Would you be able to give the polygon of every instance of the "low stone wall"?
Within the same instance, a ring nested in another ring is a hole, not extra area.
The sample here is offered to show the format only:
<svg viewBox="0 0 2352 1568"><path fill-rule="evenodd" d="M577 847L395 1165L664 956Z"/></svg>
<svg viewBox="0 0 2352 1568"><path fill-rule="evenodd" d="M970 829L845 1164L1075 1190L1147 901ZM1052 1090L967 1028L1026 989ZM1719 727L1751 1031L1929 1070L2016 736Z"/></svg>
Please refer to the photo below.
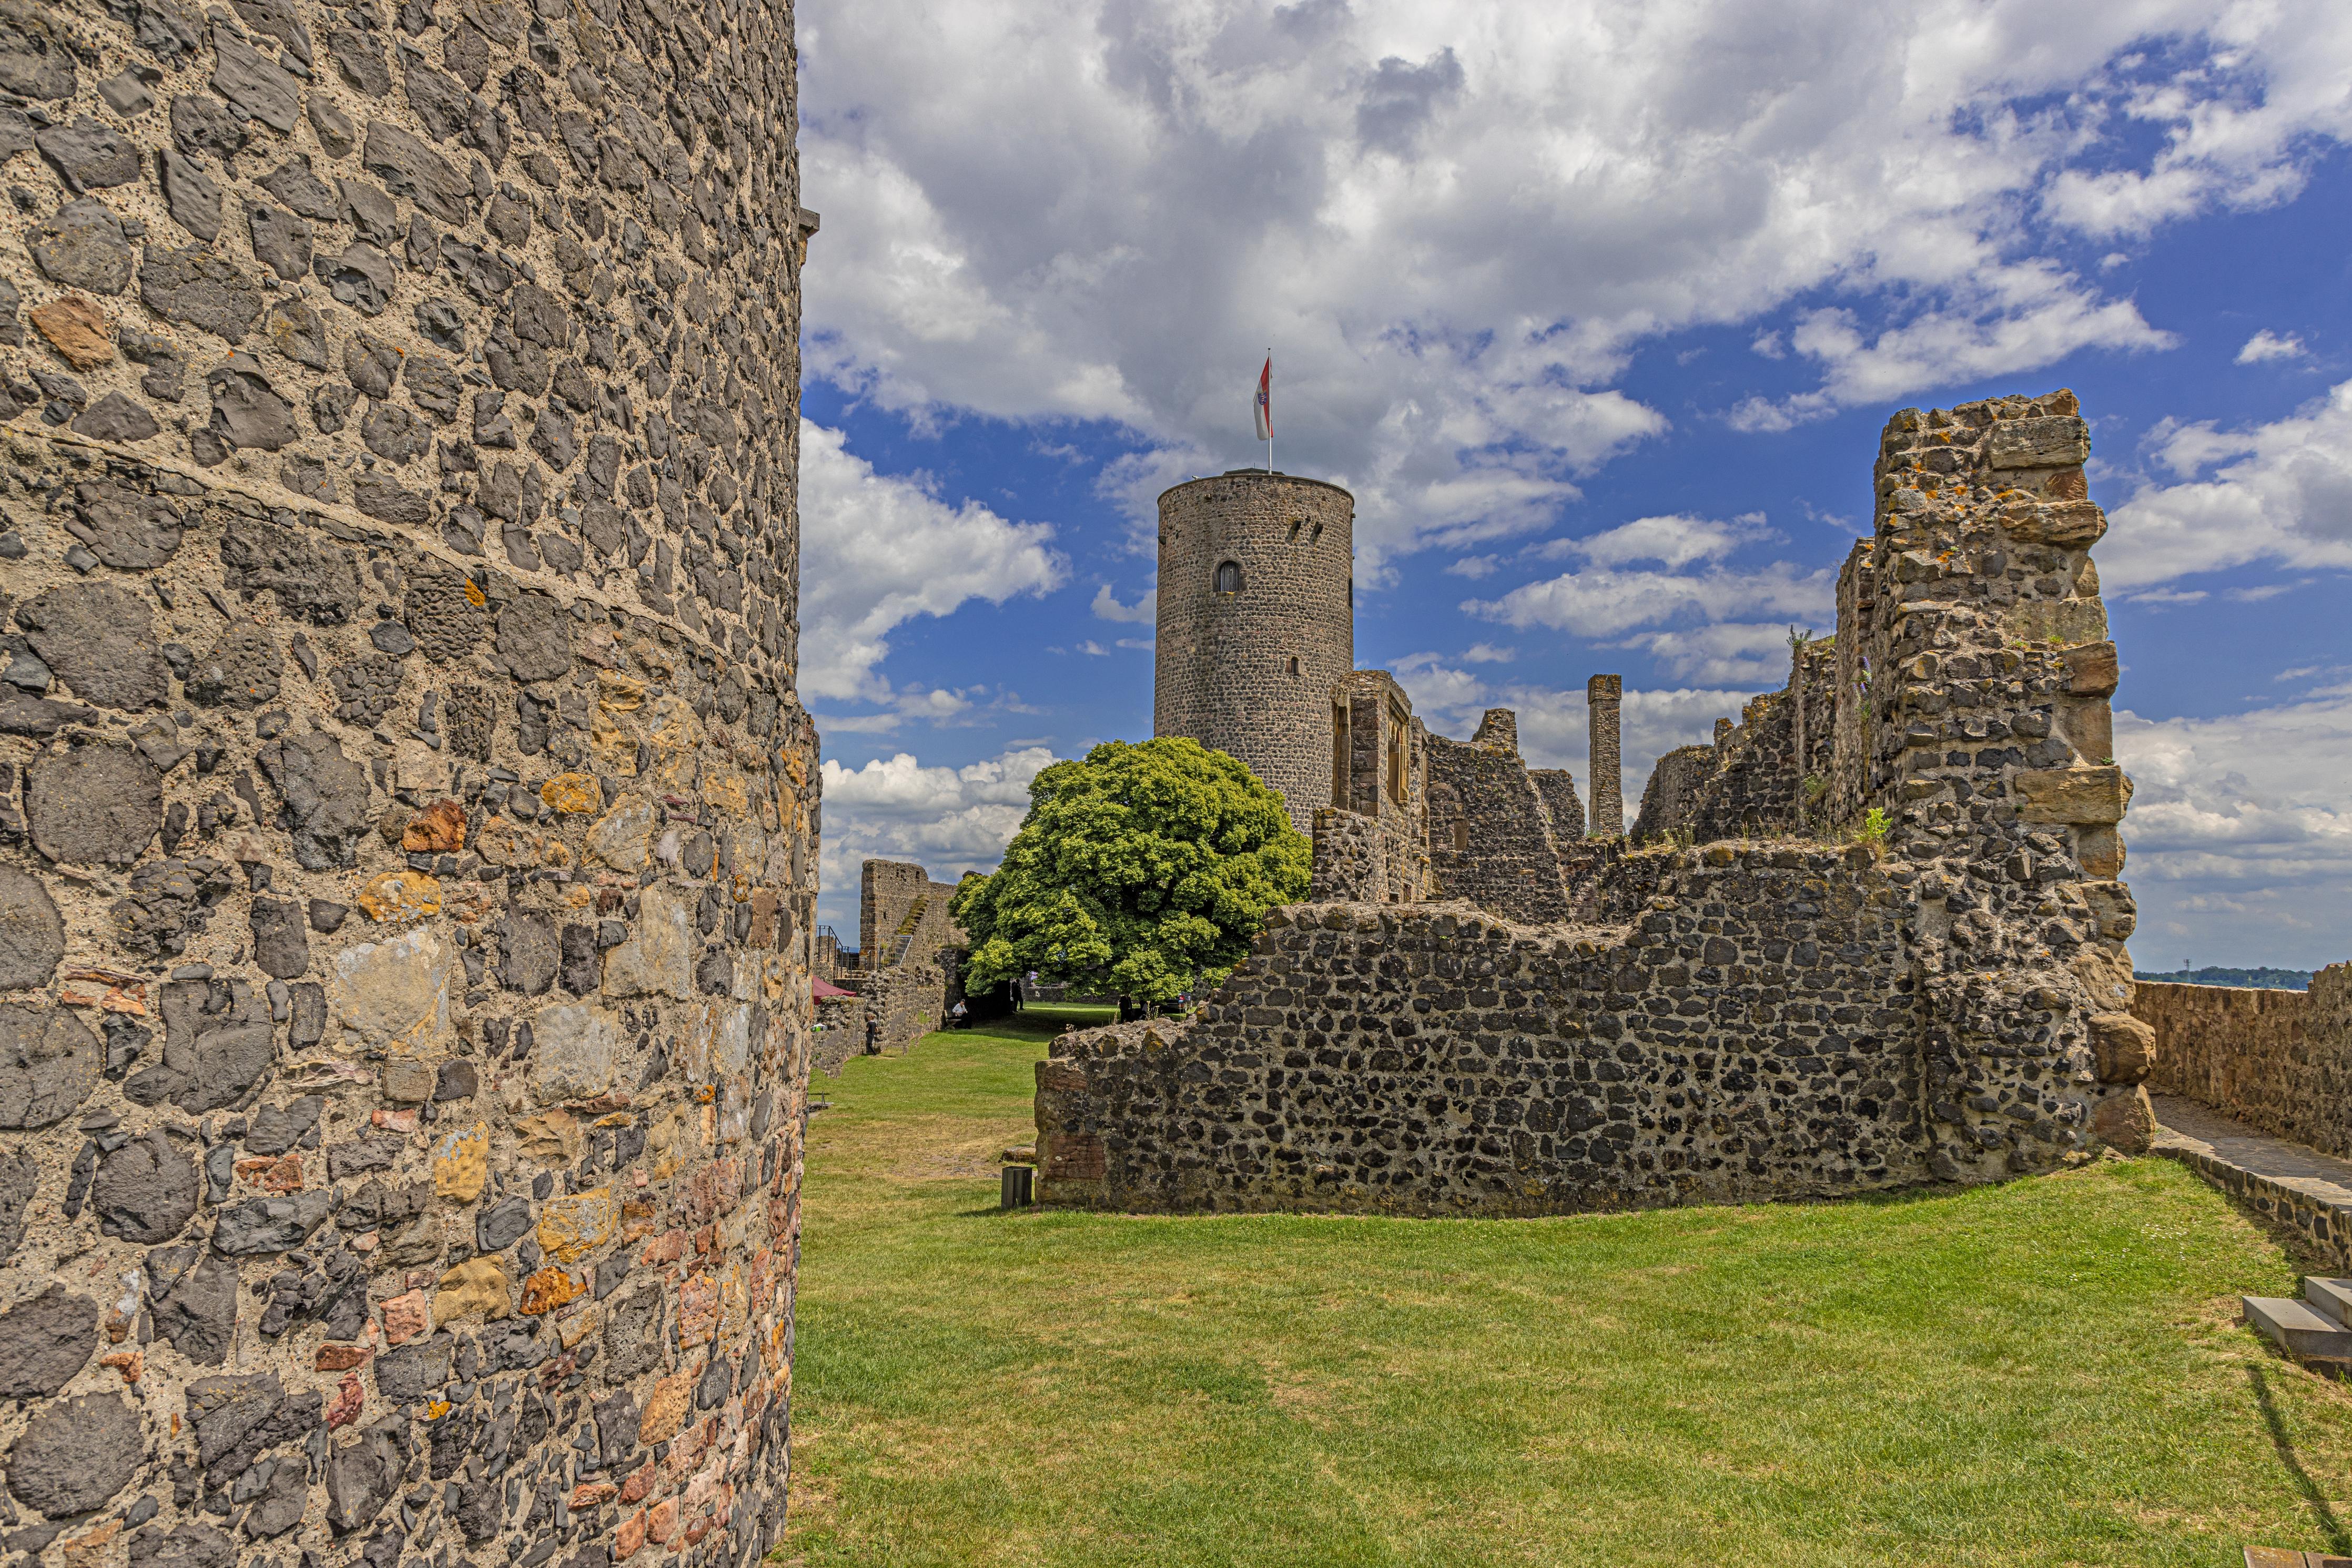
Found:
<svg viewBox="0 0 2352 1568"><path fill-rule="evenodd" d="M2147 981L2137 983L2130 1011L2154 1030L2154 1064L2147 1083L2154 1092L2183 1096L2268 1132L2337 1155L2352 1155L2352 963L2320 970L2307 993Z"/></svg>
<svg viewBox="0 0 2352 1568"><path fill-rule="evenodd" d="M1192 1023L1134 1023L1060 1036L1037 1076L1046 1201L1136 1210L1329 1209L1422 1214L1533 1214L1859 1191L1928 1180L1917 1033L1899 928L1902 891L1865 852L1793 844L1717 846L1675 856L1668 887L1633 926L1528 929L1462 904L1318 904L1276 911L1254 953ZM2057 1128L2068 1111L2022 1082L2008 1092L2021 1124Z"/></svg>

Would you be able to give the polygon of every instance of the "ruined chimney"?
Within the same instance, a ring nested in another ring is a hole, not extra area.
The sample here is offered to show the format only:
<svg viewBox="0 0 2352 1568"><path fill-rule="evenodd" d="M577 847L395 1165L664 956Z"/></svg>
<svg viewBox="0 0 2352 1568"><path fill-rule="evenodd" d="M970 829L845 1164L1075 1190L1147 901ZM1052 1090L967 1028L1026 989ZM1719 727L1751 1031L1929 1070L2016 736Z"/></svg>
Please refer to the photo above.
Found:
<svg viewBox="0 0 2352 1568"><path fill-rule="evenodd" d="M1516 711L1507 708L1487 709L1471 742L1473 746L1514 756L1518 752Z"/></svg>
<svg viewBox="0 0 2352 1568"><path fill-rule="evenodd" d="M1591 807L1589 835L1598 838L1620 836L1623 831L1621 779L1620 721L1622 675L1599 674L1589 678L1587 690Z"/></svg>

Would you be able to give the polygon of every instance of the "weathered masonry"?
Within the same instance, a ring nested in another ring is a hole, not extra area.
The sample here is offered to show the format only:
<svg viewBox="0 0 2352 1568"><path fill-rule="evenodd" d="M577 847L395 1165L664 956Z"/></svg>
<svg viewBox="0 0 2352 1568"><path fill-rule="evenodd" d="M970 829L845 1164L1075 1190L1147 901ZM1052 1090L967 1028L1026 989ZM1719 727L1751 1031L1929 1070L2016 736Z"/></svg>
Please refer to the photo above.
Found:
<svg viewBox="0 0 2352 1568"><path fill-rule="evenodd" d="M1044 1199L1125 1209L1315 1209L1511 1214L1844 1193L1930 1181L1980 1181L2051 1169L2105 1143L2138 1149L2149 1139L2147 1028L2130 1016L2132 900L2117 877L2128 783L2108 757L2107 704L2117 669L2088 551L2105 524L2083 486L2088 433L2070 392L1895 415L1875 466L1876 527L1843 570L1835 638L1799 657L1789 691L1761 701L1673 787L1667 847L1628 852L1622 839L1563 841L1499 712L1465 747L1427 740L1423 779L1365 810L1360 792L1318 814L1315 902L1276 912L1249 959L1192 1019L1066 1034L1037 1071ZM1470 784L1505 831L1477 869L1441 859L1478 825L1447 826L1440 787ZM1612 830L1613 792L1594 788L1593 825ZM1420 879L1393 870L1418 842L1431 862Z"/></svg>
<svg viewBox="0 0 2352 1568"><path fill-rule="evenodd" d="M0 259L0 1543L17 1562L105 1565L751 1563L782 1526L817 831L815 737L795 697L798 267L814 217L799 209L789 5L675 7L626 0L264 0L0 3L0 160L14 197Z"/></svg>
<svg viewBox="0 0 2352 1568"><path fill-rule="evenodd" d="M956 885L932 881L923 867L915 863L866 860L861 870L860 946L854 967L836 961L829 978L853 995L829 999L818 1009L825 1027L813 1060L815 1070L837 1076L848 1056L905 1048L928 1032L944 1027L948 1011L961 996L961 958L969 942L950 910Z"/></svg>
<svg viewBox="0 0 2352 1568"><path fill-rule="evenodd" d="M2184 1097L2265 1131L2338 1156L2352 1156L2352 964L2335 964L2315 974L2306 992L2138 981L2132 1010L2151 1030L2147 1042L2155 1053L2148 1086L2157 1092Z"/></svg>
<svg viewBox="0 0 2352 1568"><path fill-rule="evenodd" d="M1307 832L1331 779L1334 688L1352 673L1352 496L1323 481L1245 468L1176 486L1160 496L1153 734L1183 737L1234 756L1286 800L1294 823Z"/></svg>

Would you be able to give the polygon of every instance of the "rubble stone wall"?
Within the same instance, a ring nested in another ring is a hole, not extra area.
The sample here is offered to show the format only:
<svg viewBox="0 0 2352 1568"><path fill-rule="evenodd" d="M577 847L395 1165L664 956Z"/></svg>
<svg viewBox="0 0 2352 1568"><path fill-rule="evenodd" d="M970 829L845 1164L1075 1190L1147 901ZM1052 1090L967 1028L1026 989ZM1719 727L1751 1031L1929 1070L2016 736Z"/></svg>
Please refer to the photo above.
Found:
<svg viewBox="0 0 2352 1568"><path fill-rule="evenodd" d="M2152 1030L2153 1066L2147 1083L2153 1092L2189 1098L2275 1134L2339 1155L2352 1156L2352 963L2320 969L2306 992L2137 981L2130 1012Z"/></svg>
<svg viewBox="0 0 2352 1568"><path fill-rule="evenodd" d="M815 734L794 696L799 209L790 5L678 8L614 0L58 4L0 3L0 160L16 201L0 223L0 1546L74 1565L751 1563L782 1523L818 815Z"/></svg>
<svg viewBox="0 0 2352 1568"><path fill-rule="evenodd" d="M1115 1207L1327 1207L1516 1213L1831 1191L1916 1180L1985 1181L2054 1168L2103 1145L2140 1151L2154 1131L2146 1092L2151 1030L2130 1015L2133 901L2118 876L2129 784L2098 744L2117 666L2088 552L2105 523L2084 486L2088 431L2069 392L1895 414L1881 437L1874 535L1842 574L1835 641L1802 651L1787 690L1751 706L1745 728L1719 735L1717 767L1690 789L1699 846L1627 852L1602 786L1618 695L1613 677L1594 677L1593 832L1606 836L1562 853L1501 713L1468 745L1429 738L1427 839L1436 904L1315 903L1278 914L1256 952L1193 1019L1064 1034L1038 1074L1045 1200ZM1318 897L1362 884L1380 843L1334 821L1318 839L1347 870L1318 871Z"/></svg>
<svg viewBox="0 0 2352 1568"><path fill-rule="evenodd" d="M1146 1210L1320 1208L1408 1213L1531 1214L1860 1190L1926 1180L1916 1056L1896 891L1865 852L1779 846L1716 846L1706 852L1670 852L1663 894L1635 927L1525 927L1459 904L1303 905L1282 911L1195 1024L1126 1024L1063 1037L1038 1071L1049 1200Z"/></svg>

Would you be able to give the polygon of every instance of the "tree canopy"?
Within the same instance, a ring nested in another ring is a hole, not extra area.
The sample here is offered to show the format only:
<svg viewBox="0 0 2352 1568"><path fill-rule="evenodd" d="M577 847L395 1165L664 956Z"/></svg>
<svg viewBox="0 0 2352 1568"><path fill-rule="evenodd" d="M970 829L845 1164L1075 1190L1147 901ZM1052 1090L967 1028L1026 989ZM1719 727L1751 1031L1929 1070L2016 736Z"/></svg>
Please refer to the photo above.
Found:
<svg viewBox="0 0 2352 1568"><path fill-rule="evenodd" d="M1186 738L1164 737L1139 744L1112 741L1041 771L1030 785L1031 807L994 875L967 877L953 898L953 914L973 943L965 970L968 986L989 986L1033 971L1159 1005L1218 980L1244 956L1268 907L1305 898L1310 883L1311 845L1290 823L1282 798L1233 758Z"/></svg>

